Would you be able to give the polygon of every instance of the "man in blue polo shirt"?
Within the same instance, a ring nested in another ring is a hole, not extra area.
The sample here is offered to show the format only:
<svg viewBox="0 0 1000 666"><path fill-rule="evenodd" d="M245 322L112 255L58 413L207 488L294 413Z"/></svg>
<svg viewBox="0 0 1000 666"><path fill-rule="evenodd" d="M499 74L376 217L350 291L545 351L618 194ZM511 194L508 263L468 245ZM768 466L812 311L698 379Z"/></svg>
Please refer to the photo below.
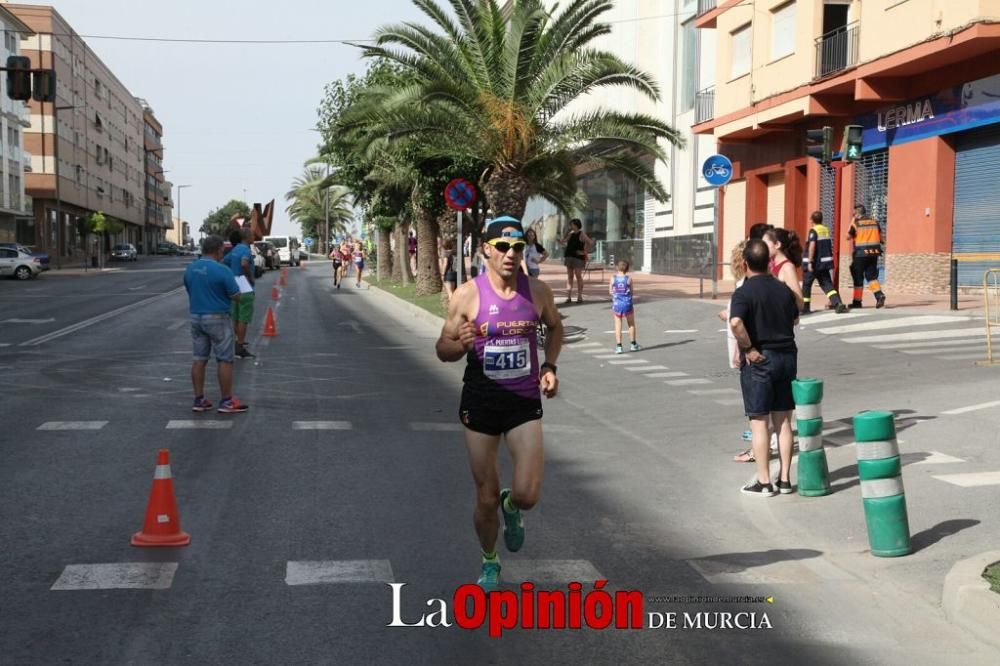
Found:
<svg viewBox="0 0 1000 666"><path fill-rule="evenodd" d="M250 245L253 239L252 232L248 229L231 231L230 238L232 249L223 257L223 263L227 265L235 276L243 276L252 287L255 281L255 270L254 261ZM233 322L236 338L235 357L242 359L255 357L246 347L246 334L248 326L253 317L255 296L254 291L242 293L239 301L233 304L230 315Z"/></svg>
<svg viewBox="0 0 1000 666"><path fill-rule="evenodd" d="M188 293L193 347L193 361L191 375L194 392L193 412L205 412L214 406L203 396L207 363L214 347L217 364L219 384L222 398L218 408L219 413L238 413L247 411L248 406L240 402L232 392L234 352L234 333L229 314L231 303L238 303L240 299L239 288L231 271L221 263L224 242L220 236L210 235L202 243L202 257L191 263L185 271L184 284Z"/></svg>

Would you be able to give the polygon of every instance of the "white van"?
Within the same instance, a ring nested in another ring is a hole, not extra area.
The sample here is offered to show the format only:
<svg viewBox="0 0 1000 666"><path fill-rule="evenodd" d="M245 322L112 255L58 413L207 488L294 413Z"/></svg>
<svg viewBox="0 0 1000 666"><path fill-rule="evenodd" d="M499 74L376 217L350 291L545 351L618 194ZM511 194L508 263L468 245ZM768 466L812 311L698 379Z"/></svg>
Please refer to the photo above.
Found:
<svg viewBox="0 0 1000 666"><path fill-rule="evenodd" d="M300 262L300 243L296 237L288 236L269 236L262 240L272 243L278 251L279 257L281 262L293 266L298 266Z"/></svg>

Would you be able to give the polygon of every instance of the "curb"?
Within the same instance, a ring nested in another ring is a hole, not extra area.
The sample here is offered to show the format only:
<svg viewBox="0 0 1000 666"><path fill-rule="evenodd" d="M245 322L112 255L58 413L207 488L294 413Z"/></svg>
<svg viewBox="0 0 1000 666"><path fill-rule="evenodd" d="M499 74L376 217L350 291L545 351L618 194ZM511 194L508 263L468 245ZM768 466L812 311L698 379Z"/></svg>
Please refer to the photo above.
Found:
<svg viewBox="0 0 1000 666"><path fill-rule="evenodd" d="M996 648L1000 648L1000 635L996 632L1000 624L1000 594L991 591L990 584L981 576L986 567L1000 560L1000 550L984 552L956 563L945 577L942 599L942 607L949 621L966 629L980 640Z"/></svg>
<svg viewBox="0 0 1000 666"><path fill-rule="evenodd" d="M380 294L380 298L391 298L397 308L398 307L409 315L429 325L439 328L443 327L444 323L444 319L433 314L424 309L396 296L390 292L372 285L363 279L362 283L366 285L370 292Z"/></svg>

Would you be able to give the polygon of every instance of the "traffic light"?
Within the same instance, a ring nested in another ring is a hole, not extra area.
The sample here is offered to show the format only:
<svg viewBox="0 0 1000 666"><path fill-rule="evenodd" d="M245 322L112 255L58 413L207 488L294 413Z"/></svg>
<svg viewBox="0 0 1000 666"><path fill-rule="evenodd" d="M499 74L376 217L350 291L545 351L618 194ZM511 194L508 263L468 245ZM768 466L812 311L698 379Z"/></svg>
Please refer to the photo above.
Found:
<svg viewBox="0 0 1000 666"><path fill-rule="evenodd" d="M842 151L844 160L850 162L858 160L862 158L863 136L863 126L859 125L847 125L844 129L844 134Z"/></svg>
<svg viewBox="0 0 1000 666"><path fill-rule="evenodd" d="M32 96L34 100L41 102L56 102L56 74L54 69L44 69L42 70L36 70L33 74L33 85Z"/></svg>
<svg viewBox="0 0 1000 666"><path fill-rule="evenodd" d="M806 155L817 159L824 164L831 162L832 157L832 147L833 129L829 126L825 126L821 129L812 129L806 131Z"/></svg>
<svg viewBox="0 0 1000 666"><path fill-rule="evenodd" d="M32 93L31 76L31 63L30 58L23 56L9 56L6 61L7 77L7 93L8 97L14 100L27 101L31 98Z"/></svg>

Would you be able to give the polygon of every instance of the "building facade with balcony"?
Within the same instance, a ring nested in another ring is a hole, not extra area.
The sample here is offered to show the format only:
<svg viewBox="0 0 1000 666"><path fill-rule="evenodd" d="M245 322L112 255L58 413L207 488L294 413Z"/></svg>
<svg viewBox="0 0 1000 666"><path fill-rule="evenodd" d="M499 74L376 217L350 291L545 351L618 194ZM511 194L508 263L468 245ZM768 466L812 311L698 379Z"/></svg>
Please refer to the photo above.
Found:
<svg viewBox="0 0 1000 666"><path fill-rule="evenodd" d="M714 217L714 192L700 175L700 163L715 151L713 137L694 135L690 130L697 113L712 115L711 103L706 103L706 91L714 82L714 34L695 29L698 0L617 0L601 20L610 24L611 33L596 40L595 47L611 52L653 76L660 88L661 98L654 102L630 89L619 87L598 90L570 104L562 114L585 113L596 108L633 111L649 114L669 123L684 137L684 147L667 146L668 164L656 163L655 173L671 197L667 202L658 202L633 181L612 170L581 170L578 181L589 205L577 213L587 234L598 243L595 259L606 262L628 258L634 271L698 274L709 257ZM545 206L530 206L527 222L539 221L541 241L553 251L559 228L567 224Z"/></svg>
<svg viewBox="0 0 1000 666"><path fill-rule="evenodd" d="M31 58L33 67L55 68L57 79L56 104L31 101L31 125L25 132L25 146L32 156L32 169L25 179L26 190L33 198L33 224L23 240L44 250L53 257L53 266L82 262L97 252L97 239L86 234L85 219L95 211L124 224L122 232L105 237L106 249L117 242L142 246L145 217L144 123L142 106L53 7L5 3L5 7L35 33L21 41L22 52Z"/></svg>
<svg viewBox="0 0 1000 666"><path fill-rule="evenodd" d="M994 57L1000 45L1000 0L965 0L945 3L928 0L721 0L700 2L697 27L716 34L714 117L700 118L693 131L715 139L734 165L734 178L722 195L720 255L724 256L754 222L765 222L792 229L804 238L810 211L820 209L835 231L841 256L848 252L844 237L854 203L863 204L882 227L885 246L881 278L889 291L946 294L950 286L950 259L959 259L959 286L981 285L984 268L1000 266L1000 198L992 195L1000 172L1000 59ZM834 129L834 151L839 152L845 125L863 126L862 158L842 169L839 180L835 168L805 156L804 131L829 126ZM849 257L840 256L842 290L849 282ZM837 194L842 204L839 219L833 220Z"/></svg>
<svg viewBox="0 0 1000 666"><path fill-rule="evenodd" d="M25 197L24 181L25 171L30 169L30 154L25 153L23 132L30 124L30 114L26 103L8 98L6 75L0 78L0 160L0 242L23 242L34 238L30 232L32 224L30 199ZM31 29L0 4L0 28L3 32L3 47L0 58L4 64L9 56L21 55L20 43L22 35L31 35Z"/></svg>
<svg viewBox="0 0 1000 666"><path fill-rule="evenodd" d="M155 252L157 245L165 239L165 233L173 227L169 212L170 192L164 177L163 160L162 126L157 119L153 110L145 100L139 98L139 102L143 109L143 136L145 175L145 209L144 250L148 253Z"/></svg>

